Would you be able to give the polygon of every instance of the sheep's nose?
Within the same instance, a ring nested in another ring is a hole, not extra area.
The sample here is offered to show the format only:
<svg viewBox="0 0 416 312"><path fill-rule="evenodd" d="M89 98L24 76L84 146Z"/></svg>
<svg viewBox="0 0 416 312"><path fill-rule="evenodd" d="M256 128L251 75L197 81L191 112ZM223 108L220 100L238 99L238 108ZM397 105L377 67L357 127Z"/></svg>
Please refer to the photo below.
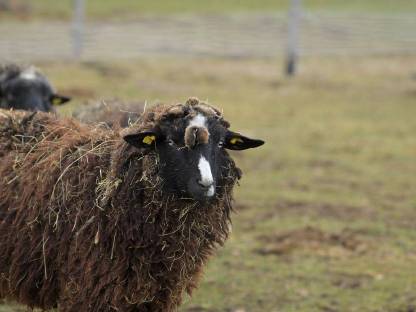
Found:
<svg viewBox="0 0 416 312"><path fill-rule="evenodd" d="M199 180L197 181L198 185L199 185L203 188L206 188L207 189L213 185L213 181L205 180L205 179L203 180Z"/></svg>
<svg viewBox="0 0 416 312"><path fill-rule="evenodd" d="M199 180L197 182L198 184L202 189L206 197L212 197L215 193L215 189L213 181L209 181Z"/></svg>

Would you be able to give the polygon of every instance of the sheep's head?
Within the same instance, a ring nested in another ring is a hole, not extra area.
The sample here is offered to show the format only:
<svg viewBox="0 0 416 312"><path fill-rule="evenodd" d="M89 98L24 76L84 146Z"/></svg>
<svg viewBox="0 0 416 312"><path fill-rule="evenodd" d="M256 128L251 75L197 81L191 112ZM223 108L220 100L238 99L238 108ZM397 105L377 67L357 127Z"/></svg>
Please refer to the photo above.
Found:
<svg viewBox="0 0 416 312"><path fill-rule="evenodd" d="M55 92L45 76L40 73L34 68L30 67L23 70L16 66L7 66L0 70L0 108L11 109L11 108L24 110L49 112L54 110L53 106L61 105L69 101L69 97L63 96L56 93Z"/></svg>
<svg viewBox="0 0 416 312"><path fill-rule="evenodd" d="M155 152L159 155L160 165L160 172L166 190L187 197L191 197L198 200L208 200L224 187L231 169L235 165L225 149L236 150L243 150L260 146L264 144L263 140L252 139L235 132L229 130L229 123L223 119L219 111L209 105L199 102L196 98L192 98L183 105L179 104L166 108L160 113L152 111L144 114L141 120L148 120L144 128L135 130L129 129L123 136L124 140L137 148Z"/></svg>

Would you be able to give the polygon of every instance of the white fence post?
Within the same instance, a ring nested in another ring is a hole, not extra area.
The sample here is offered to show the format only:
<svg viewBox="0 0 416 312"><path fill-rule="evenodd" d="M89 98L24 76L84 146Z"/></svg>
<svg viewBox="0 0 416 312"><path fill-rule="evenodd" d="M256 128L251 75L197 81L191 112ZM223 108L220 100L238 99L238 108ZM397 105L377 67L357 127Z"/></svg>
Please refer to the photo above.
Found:
<svg viewBox="0 0 416 312"><path fill-rule="evenodd" d="M299 55L299 27L301 16L301 0L291 0L288 19L288 30L287 47L286 70L286 75L291 76L295 75L297 67L297 63Z"/></svg>
<svg viewBox="0 0 416 312"><path fill-rule="evenodd" d="M84 30L85 8L85 0L74 0L74 10L72 28L72 50L73 48L72 54L74 59L80 59L82 55L83 50L84 36Z"/></svg>

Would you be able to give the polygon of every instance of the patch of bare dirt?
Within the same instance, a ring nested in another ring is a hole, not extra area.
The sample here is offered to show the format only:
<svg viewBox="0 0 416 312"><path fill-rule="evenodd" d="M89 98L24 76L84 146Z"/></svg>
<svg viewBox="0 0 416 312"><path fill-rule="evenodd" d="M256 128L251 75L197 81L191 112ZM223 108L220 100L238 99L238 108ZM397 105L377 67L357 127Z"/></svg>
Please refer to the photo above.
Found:
<svg viewBox="0 0 416 312"><path fill-rule="evenodd" d="M287 214L304 215L312 217L327 217L337 219L339 220L352 221L359 219L373 219L377 217L376 211L372 208L367 206L357 206L341 204L325 203L313 203L301 201L280 201L275 206L275 210L266 212L269 215L263 216L265 220L274 215L282 215Z"/></svg>
<svg viewBox="0 0 416 312"><path fill-rule="evenodd" d="M382 310L377 310L373 312L382 312L386 311L395 312L416 312L416 297L412 295L407 295L402 299L403 303L395 307L392 307L386 308ZM400 296L403 294L399 295L395 294L391 296L393 301L398 299L396 298Z"/></svg>
<svg viewBox="0 0 416 312"><path fill-rule="evenodd" d="M376 279L378 279L382 278L382 276L367 274L362 274L340 273L331 273L332 279L331 281L332 285L340 288L347 289L354 289L363 287L370 282Z"/></svg>
<svg viewBox="0 0 416 312"><path fill-rule="evenodd" d="M369 247L362 234L358 232L347 228L337 233L326 232L318 228L308 226L303 228L275 234L259 236L259 240L264 243L263 247L257 249L256 252L261 255L276 255L280 256L293 254L298 251L304 251L322 256L337 257L343 257L348 255L365 253Z"/></svg>
<svg viewBox="0 0 416 312"><path fill-rule="evenodd" d="M336 186L345 189L356 191L363 191L367 194L378 194L380 189L384 186L383 182L375 180L370 184L346 179L342 179L331 177L326 176L322 177L316 179L316 183L320 183L318 184L325 187ZM347 169L350 170L352 169Z"/></svg>
<svg viewBox="0 0 416 312"><path fill-rule="evenodd" d="M375 221L383 221L387 225L405 228L415 228L414 222L415 214L413 210L411 211L402 210L401 215L396 215L385 211L394 207L394 203L388 204L384 202L375 202L374 206L358 205L349 205L341 203L317 203L302 201L281 200L275 204L275 206L258 212L256 216L249 224L249 228L255 227L260 222L275 218L279 218L287 216L301 216L319 220L323 218L332 219L348 222L354 222L358 220ZM237 202L237 206L241 205L243 209L250 209L250 206Z"/></svg>
<svg viewBox="0 0 416 312"><path fill-rule="evenodd" d="M416 312L416 305L414 304L410 304L409 306L397 309L398 310L391 311L394 312Z"/></svg>

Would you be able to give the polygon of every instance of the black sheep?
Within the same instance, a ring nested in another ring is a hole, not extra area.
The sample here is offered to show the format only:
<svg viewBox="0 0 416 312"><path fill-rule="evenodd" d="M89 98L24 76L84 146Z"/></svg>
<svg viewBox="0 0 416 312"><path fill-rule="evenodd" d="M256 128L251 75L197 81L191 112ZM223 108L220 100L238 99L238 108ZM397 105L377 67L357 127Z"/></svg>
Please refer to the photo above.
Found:
<svg viewBox="0 0 416 312"><path fill-rule="evenodd" d="M33 111L54 112L54 106L63 104L69 101L69 97L63 96L56 93L46 77L33 67L22 68L16 65L9 65L0 67L0 108L7 109L15 109Z"/></svg>

